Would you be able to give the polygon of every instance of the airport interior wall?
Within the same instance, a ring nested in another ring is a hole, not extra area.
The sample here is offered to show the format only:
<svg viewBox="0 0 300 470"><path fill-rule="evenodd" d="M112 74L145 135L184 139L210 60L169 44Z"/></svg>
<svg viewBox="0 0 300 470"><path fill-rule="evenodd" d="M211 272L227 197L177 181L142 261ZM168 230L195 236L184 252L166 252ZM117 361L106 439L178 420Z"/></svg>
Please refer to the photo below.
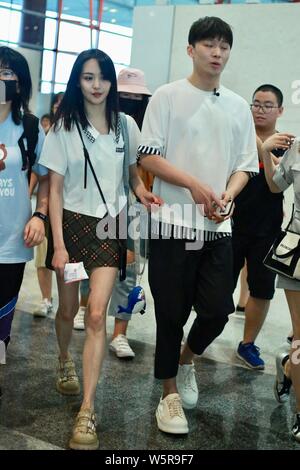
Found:
<svg viewBox="0 0 300 470"><path fill-rule="evenodd" d="M198 18L204 16L219 16L232 26L234 34L234 42L230 59L222 75L222 83L242 96L250 103L253 90L262 83L271 83L279 87L283 92L285 99L285 111L280 121L280 130L287 130L296 134L300 134L300 62L297 57L300 46L299 24L300 16L300 4L234 4L226 5L170 6L159 6L139 7L135 8L133 28L134 32L133 37L131 64L145 71L149 88L153 91L162 84L188 76L191 71L191 61L186 52L188 32L191 25Z"/></svg>

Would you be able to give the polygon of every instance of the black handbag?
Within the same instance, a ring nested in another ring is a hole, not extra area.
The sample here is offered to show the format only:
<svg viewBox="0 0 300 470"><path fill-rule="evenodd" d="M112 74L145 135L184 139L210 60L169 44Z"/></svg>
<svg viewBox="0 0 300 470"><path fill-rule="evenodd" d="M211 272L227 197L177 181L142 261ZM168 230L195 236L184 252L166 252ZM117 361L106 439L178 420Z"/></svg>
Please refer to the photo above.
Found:
<svg viewBox="0 0 300 470"><path fill-rule="evenodd" d="M285 230L282 230L279 236L277 237L263 262L266 267L280 275L295 280L300 281L300 234L290 230L289 228L293 219L294 209L294 205L293 207L292 216Z"/></svg>

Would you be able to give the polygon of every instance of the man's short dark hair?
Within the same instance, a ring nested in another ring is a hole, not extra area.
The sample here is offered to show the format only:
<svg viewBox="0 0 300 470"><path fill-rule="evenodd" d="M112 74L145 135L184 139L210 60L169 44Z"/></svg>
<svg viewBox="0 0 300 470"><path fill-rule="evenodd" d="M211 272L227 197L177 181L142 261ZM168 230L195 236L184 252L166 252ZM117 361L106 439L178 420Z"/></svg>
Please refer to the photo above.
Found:
<svg viewBox="0 0 300 470"><path fill-rule="evenodd" d="M277 102L279 107L281 107L283 103L283 94L280 89L275 86L271 84L263 84L257 88L253 94L253 99L255 95L255 94L261 91L264 92L271 92L276 96Z"/></svg>
<svg viewBox="0 0 300 470"><path fill-rule="evenodd" d="M206 16L195 21L192 25L190 29L188 39L188 43L193 46L198 42L202 40L209 39L213 39L217 38L224 41L229 44L231 49L233 42L233 34L230 25L225 22L220 18L212 16L210 17Z"/></svg>

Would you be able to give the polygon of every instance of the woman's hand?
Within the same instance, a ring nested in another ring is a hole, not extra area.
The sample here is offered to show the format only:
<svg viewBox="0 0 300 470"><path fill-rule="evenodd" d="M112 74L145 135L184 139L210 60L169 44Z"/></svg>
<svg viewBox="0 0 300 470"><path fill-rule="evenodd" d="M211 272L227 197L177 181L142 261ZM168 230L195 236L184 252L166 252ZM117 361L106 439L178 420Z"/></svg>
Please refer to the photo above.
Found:
<svg viewBox="0 0 300 470"><path fill-rule="evenodd" d="M65 264L70 262L69 261L69 255L65 247L63 247L54 250L54 254L52 260L52 265L59 277L63 278L64 276L64 272Z"/></svg>
<svg viewBox="0 0 300 470"><path fill-rule="evenodd" d="M273 152L271 151L277 148L278 148L286 150L290 148L293 143L294 138L296 137L292 134L288 133L275 133L263 142L261 147L262 151L267 152Z"/></svg>
<svg viewBox="0 0 300 470"><path fill-rule="evenodd" d="M31 248L35 246L40 244L44 239L45 234L45 230L44 221L40 219L37 217L32 217L28 222L25 227L24 232L24 241L27 248Z"/></svg>

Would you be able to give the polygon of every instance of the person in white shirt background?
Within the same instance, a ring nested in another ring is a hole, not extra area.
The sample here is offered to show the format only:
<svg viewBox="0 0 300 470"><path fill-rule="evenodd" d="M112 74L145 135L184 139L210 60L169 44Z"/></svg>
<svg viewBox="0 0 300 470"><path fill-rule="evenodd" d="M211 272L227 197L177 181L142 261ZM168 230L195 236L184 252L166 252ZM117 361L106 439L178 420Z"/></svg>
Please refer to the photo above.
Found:
<svg viewBox="0 0 300 470"><path fill-rule="evenodd" d="M89 275L90 288L87 308L85 314L85 339L83 353L83 400L75 422L69 446L74 449L90 450L98 448L99 442L96 430L96 418L94 410L95 393L104 356L106 339L106 310L121 260L119 236L100 239L97 222L102 221L106 226L107 215L118 223L120 214L127 201L125 190L128 185L126 161L120 116L118 112L117 80L113 63L108 54L96 49L90 49L79 54L73 66L63 99L56 114L54 124L46 138L41 160L50 171L50 185L49 208L53 239L49 238L47 258L52 259L51 263L57 274L59 304L55 322L59 349L58 370L56 388L61 394L74 395L81 393L74 362L69 353L74 318L78 309L78 282L64 284L64 266L70 262L82 262ZM125 115L129 139L129 181L135 194L147 207L160 200L146 190L138 174L135 160L139 137L139 130L133 119ZM87 153L94 170L94 175L87 161ZM53 258L51 255L53 241Z"/></svg>

